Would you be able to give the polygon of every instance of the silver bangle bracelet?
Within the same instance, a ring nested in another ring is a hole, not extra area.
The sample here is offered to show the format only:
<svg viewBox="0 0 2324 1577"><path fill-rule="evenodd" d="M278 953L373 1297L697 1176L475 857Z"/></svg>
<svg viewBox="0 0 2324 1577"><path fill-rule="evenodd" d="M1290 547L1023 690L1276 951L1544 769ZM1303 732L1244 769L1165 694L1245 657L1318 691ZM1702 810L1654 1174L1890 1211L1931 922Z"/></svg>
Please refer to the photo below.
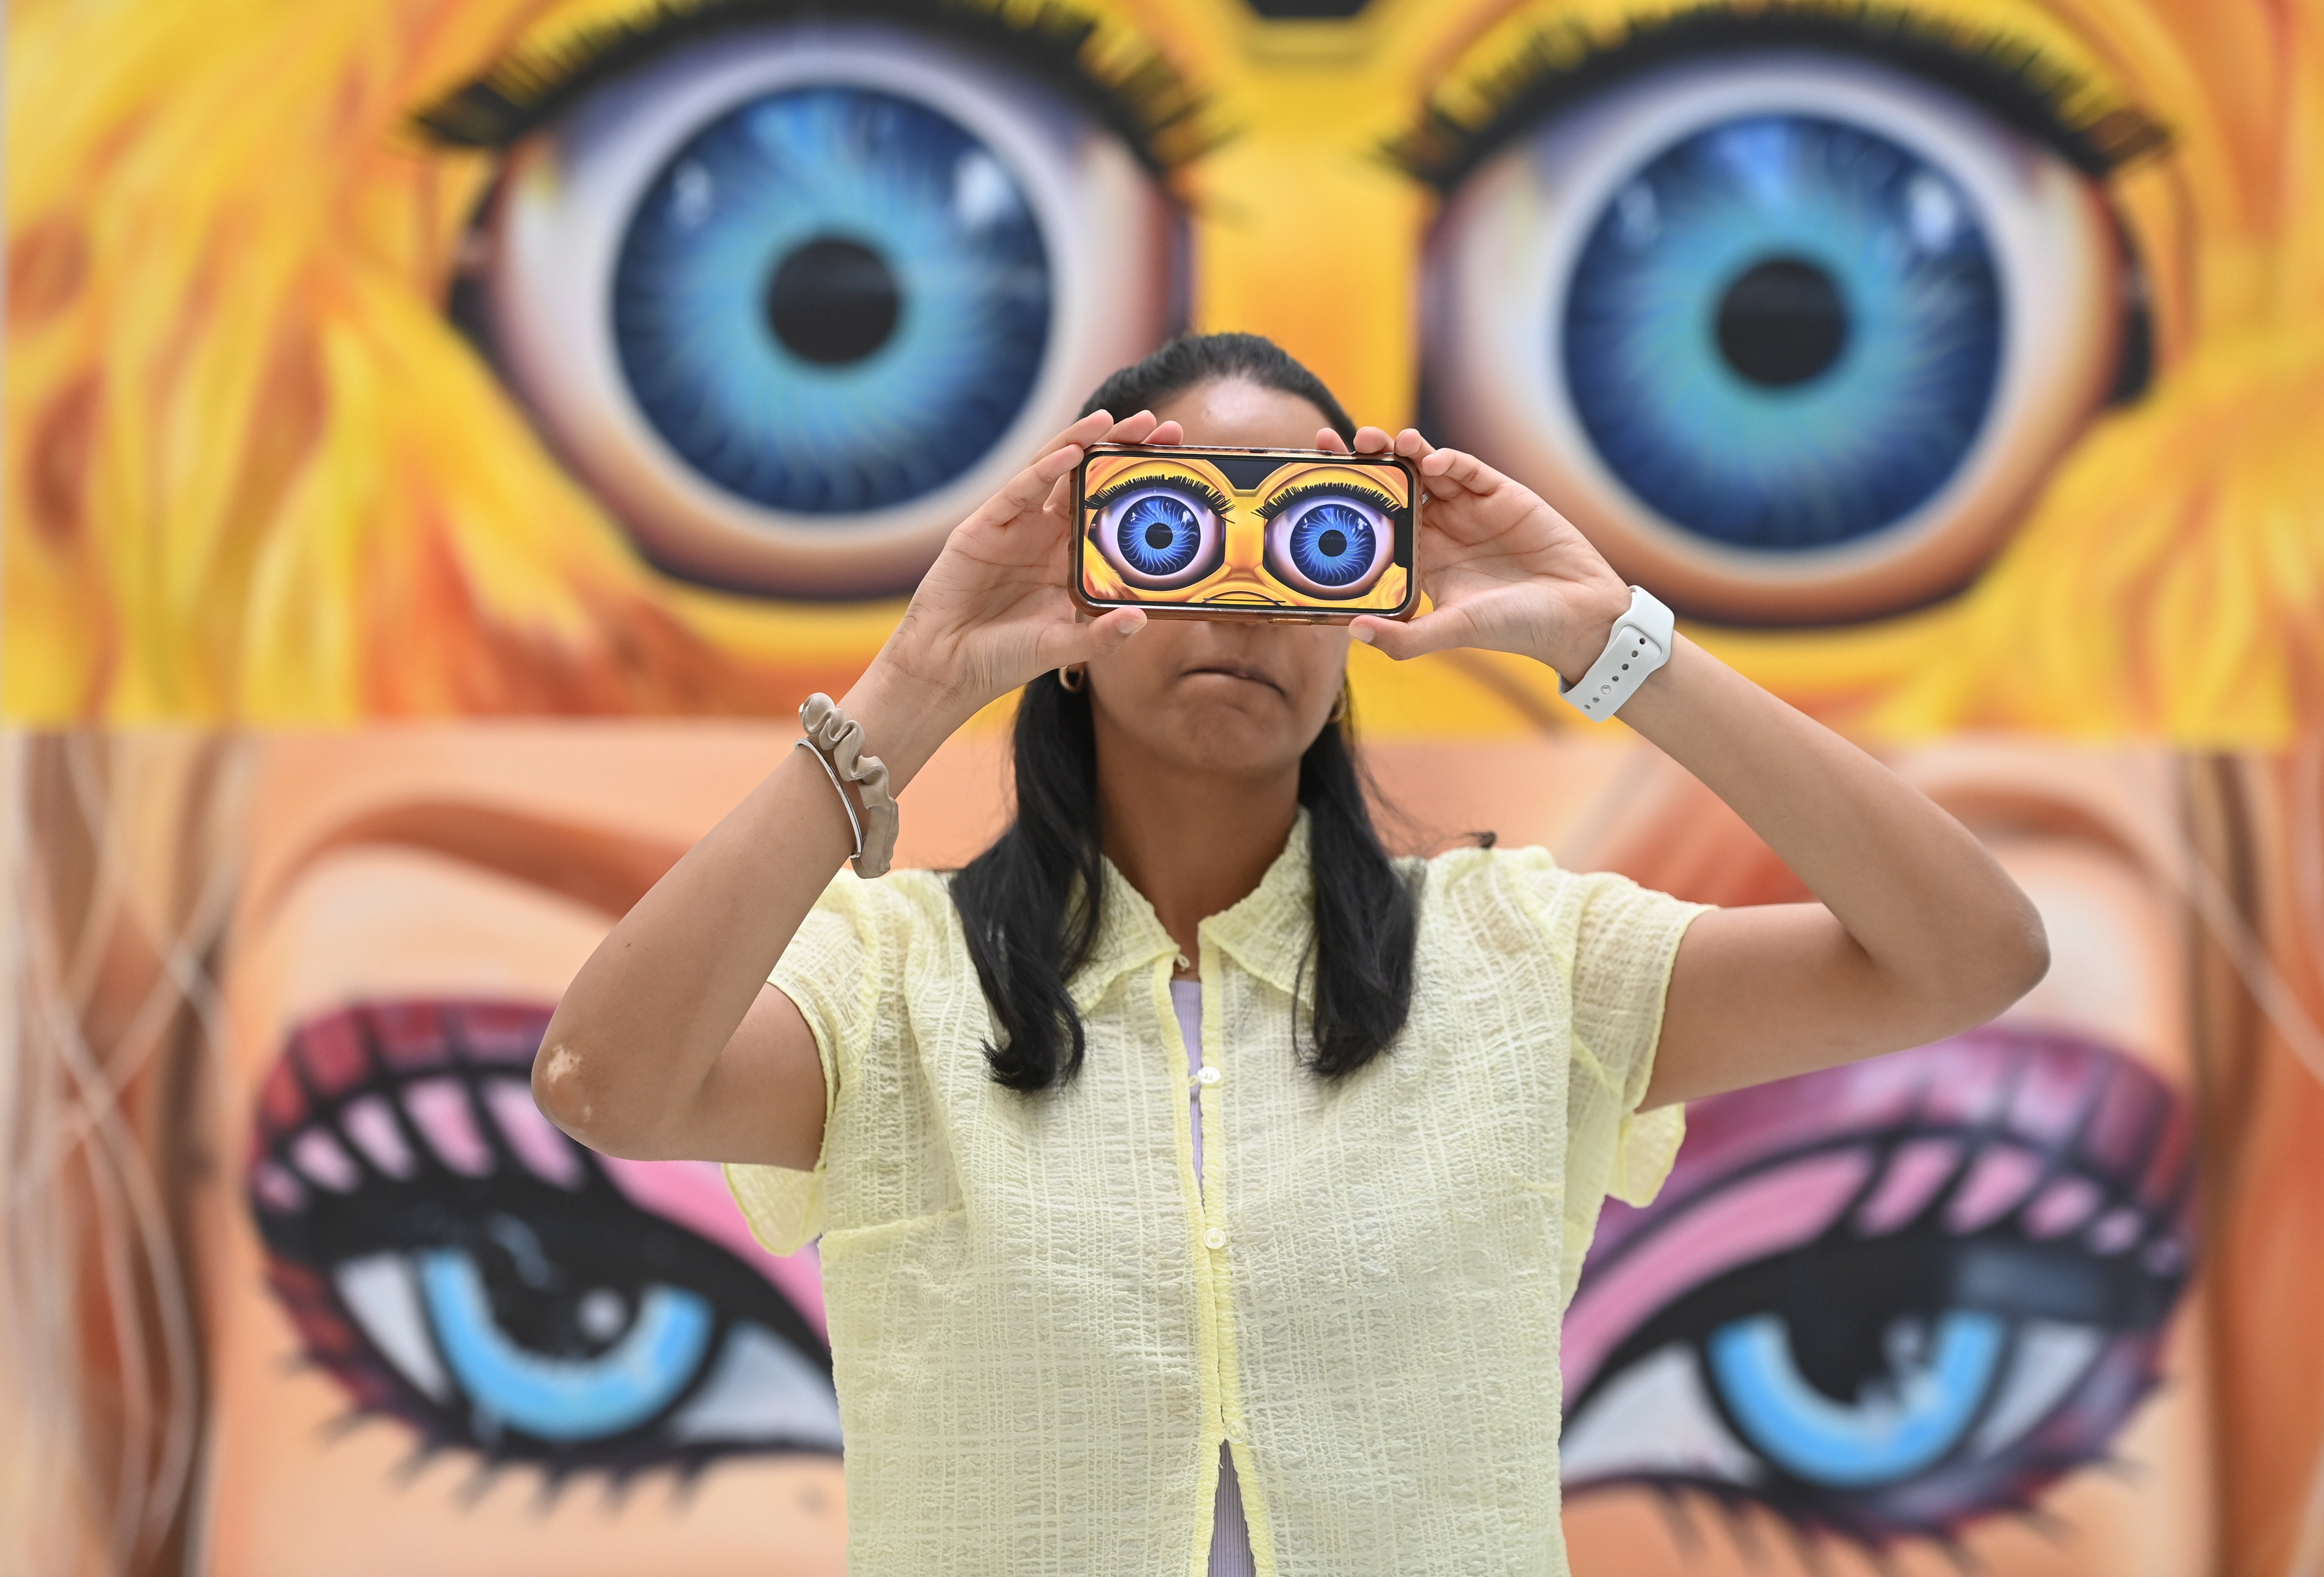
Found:
<svg viewBox="0 0 2324 1577"><path fill-rule="evenodd" d="M855 847L852 859L858 878L872 879L884 875L890 868L899 828L899 811L890 787L889 770L879 758L862 753L863 733L860 724L847 716L827 695L817 692L807 698L798 711L804 735L798 744L808 749L823 766L847 816Z"/></svg>

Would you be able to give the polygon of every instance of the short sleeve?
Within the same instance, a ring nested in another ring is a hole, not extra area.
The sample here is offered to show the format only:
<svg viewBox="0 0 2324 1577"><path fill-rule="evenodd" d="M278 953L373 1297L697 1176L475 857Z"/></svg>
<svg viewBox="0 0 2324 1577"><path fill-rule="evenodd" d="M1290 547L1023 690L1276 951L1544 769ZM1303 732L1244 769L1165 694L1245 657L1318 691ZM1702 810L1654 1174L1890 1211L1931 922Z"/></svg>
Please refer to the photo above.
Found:
<svg viewBox="0 0 2324 1577"><path fill-rule="evenodd" d="M1678 899L1610 872L1574 877L1583 888L1575 931L1572 977L1573 1079L1569 1091L1569 1178L1598 1180L1602 1193L1637 1206L1650 1203L1667 1176L1683 1135L1683 1109L1674 1103L1646 1113L1637 1111L1651 1081L1669 982L1679 943L1689 923L1708 907Z"/></svg>
<svg viewBox="0 0 2324 1577"><path fill-rule="evenodd" d="M1500 871L1525 889L1567 974L1570 1014L1563 1184L1563 1223L1562 1273L1565 1297L1572 1298L1606 1197L1642 1205L1654 1198L1670 1172L1684 1134L1683 1108L1674 1105L1643 1113L1637 1110L1651 1081L1669 977L1684 929L1707 906L1679 900L1617 874L1571 872L1559 868L1545 850L1507 851Z"/></svg>
<svg viewBox="0 0 2324 1577"><path fill-rule="evenodd" d="M843 868L813 907L769 976L769 982L795 1002L813 1035L825 1080L825 1148L811 1173L759 1164L726 1163L725 1180L758 1242L777 1255L795 1253L824 1231L825 1157L840 1093L855 1083L850 1072L872 1032L880 1001L883 962L893 948L887 931L894 920L876 887Z"/></svg>

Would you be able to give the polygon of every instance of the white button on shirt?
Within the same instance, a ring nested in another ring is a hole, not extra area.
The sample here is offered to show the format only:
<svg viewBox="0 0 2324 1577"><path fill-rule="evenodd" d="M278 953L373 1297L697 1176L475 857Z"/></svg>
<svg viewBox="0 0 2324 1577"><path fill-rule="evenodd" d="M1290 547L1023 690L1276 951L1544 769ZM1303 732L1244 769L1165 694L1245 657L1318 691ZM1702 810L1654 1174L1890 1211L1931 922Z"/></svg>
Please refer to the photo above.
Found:
<svg viewBox="0 0 2324 1577"><path fill-rule="evenodd" d="M1208 1577L1255 1577L1256 1566L1238 1479L1228 1445L1221 1445L1219 1477L1213 1505L1213 1533L1207 1564ZM1221 1069L1202 1063L1201 1037L1202 1003L1200 981L1173 979L1170 987L1173 1006L1189 1065L1198 1084L1216 1086L1222 1078ZM1202 1165L1202 1119L1198 1089L1189 1095L1194 1160L1199 1186ZM1214 1227L1204 1233L1204 1243L1214 1251L1224 1248L1224 1231ZM1229 1440L1236 1443L1246 1443L1240 1429L1230 1429Z"/></svg>

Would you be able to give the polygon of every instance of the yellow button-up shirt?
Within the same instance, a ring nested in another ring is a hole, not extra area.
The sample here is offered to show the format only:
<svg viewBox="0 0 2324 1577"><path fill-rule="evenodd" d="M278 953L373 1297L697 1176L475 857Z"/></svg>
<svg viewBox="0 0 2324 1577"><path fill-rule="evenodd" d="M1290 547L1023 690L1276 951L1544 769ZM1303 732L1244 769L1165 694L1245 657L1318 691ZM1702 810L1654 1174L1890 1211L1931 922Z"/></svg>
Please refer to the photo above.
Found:
<svg viewBox="0 0 2324 1577"><path fill-rule="evenodd" d="M1065 1087L1026 1097L992 1082L981 1047L996 1033L941 874L916 872L832 883L771 974L812 1027L826 1075L826 1131L814 1173L733 1164L726 1177L760 1240L788 1253L818 1234L843 1425L853 1577L1202 1574L1222 1439L1231 1444L1260 1574L1564 1573L1558 1476L1560 1323L1604 1196L1650 1199L1683 1135L1679 1110L1635 1112L1647 1085L1671 963L1694 907L1610 875L1566 872L1542 850L1465 850L1405 866L1420 890L1416 991L1408 1022L1386 1056L1334 1082L1300 1065L1294 1019L1310 1006L1311 896L1305 815L1255 891L1199 927L1202 1017L1204 1176L1194 1173L1186 1061L1167 990L1176 947L1144 899L1111 867L1096 952L1071 986L1088 1036L1085 1065Z"/></svg>

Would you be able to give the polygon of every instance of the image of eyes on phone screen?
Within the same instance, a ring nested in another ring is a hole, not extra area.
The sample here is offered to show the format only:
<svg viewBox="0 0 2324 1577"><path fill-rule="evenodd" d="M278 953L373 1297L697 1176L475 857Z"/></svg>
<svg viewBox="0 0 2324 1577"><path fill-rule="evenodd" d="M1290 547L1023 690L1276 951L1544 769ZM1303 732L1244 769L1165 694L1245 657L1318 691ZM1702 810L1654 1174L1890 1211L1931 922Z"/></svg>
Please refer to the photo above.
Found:
<svg viewBox="0 0 2324 1577"><path fill-rule="evenodd" d="M1076 588L1084 604L1213 615L1243 610L1328 620L1366 613L1403 617L1415 604L1413 473L1397 458L1286 451L1139 449L1092 452L1079 467Z"/></svg>

